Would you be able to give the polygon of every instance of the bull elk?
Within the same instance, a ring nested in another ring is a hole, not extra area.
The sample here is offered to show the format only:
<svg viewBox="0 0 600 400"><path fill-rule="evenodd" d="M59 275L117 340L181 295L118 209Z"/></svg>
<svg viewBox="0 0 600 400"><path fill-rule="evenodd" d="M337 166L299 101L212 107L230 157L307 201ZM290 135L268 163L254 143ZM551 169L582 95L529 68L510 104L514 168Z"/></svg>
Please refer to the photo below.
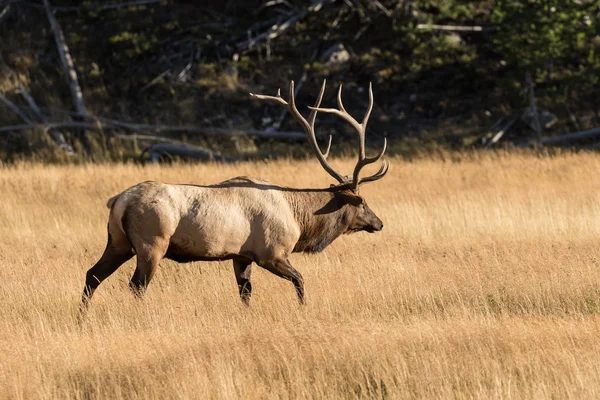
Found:
<svg viewBox="0 0 600 400"><path fill-rule="evenodd" d="M281 97L280 92L275 96L250 94L255 98L276 103L286 108L303 127L320 164L338 183L323 189L298 189L281 186L257 179L238 177L214 185L168 184L149 181L138 184L109 199L108 242L101 258L87 273L81 308L84 312L96 288L125 262L137 254L137 266L129 284L134 293L141 295L147 288L161 259L166 258L178 262L232 260L241 299L245 306L249 304L251 293L251 267L253 263L293 283L300 303L304 303L304 287L302 275L290 264L289 257L292 252L320 252L341 235L359 231L375 232L383 229L383 224L359 194L359 189L362 184L380 179L388 172L389 163L383 159L379 171L371 176L361 178L360 173L365 166L380 161L386 149L386 141L379 155L371 158L365 157L365 131L373 104L373 91L369 86L369 105L361 124L344 109L341 97L343 88L340 84L337 99L338 109L320 108L325 89L324 81L317 100L307 120L302 116L295 105L293 80L289 88L289 104ZM335 114L351 124L358 134L358 160L351 176L343 176L332 168L327 161L331 143L331 135L326 152L321 152L315 136L314 124L318 112Z"/></svg>

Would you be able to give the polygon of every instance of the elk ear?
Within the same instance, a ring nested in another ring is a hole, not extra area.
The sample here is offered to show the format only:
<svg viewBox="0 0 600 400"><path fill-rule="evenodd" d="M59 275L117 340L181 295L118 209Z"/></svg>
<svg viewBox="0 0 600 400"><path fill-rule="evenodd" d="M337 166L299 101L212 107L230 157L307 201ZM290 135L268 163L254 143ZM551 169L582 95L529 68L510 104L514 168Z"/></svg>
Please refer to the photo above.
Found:
<svg viewBox="0 0 600 400"><path fill-rule="evenodd" d="M358 206L364 202L363 198L357 195L350 192L339 192L338 195L345 203L350 204L354 206Z"/></svg>

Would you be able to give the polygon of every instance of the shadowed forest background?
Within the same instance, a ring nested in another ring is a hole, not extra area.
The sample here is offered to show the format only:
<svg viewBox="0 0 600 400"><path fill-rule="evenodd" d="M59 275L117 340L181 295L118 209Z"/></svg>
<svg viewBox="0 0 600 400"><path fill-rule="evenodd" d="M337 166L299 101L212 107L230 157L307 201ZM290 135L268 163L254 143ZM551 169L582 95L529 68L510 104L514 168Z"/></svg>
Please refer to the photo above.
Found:
<svg viewBox="0 0 600 400"><path fill-rule="evenodd" d="M390 152L404 155L441 148L458 149L480 146L526 145L537 137L530 104L534 89L540 121L540 135L545 138L600 127L598 80L600 73L600 1L511 0L499 1L423 1L319 0L310 2L278 0L210 1L138 0L113 2L53 0L45 6L44 1L0 0L0 153L4 161L30 157L51 160L149 158L148 146L169 142L174 146L189 144L216 151L234 159L308 155L300 127L279 108L251 99L248 92L274 94L280 86L286 99L288 83L292 78L300 88L296 99L302 113L314 102L323 78L328 80L324 104L333 107L338 84L344 82L344 103L349 111L359 117L366 107L368 82L374 83L375 107L369 127L368 146L379 147L386 136L391 144ZM46 10L52 10L70 53L83 96L85 116L75 108ZM318 137L323 141L333 133L336 155L353 152L354 135L350 128L334 117L322 115L317 122ZM593 137L566 145L595 145ZM53 125L72 122L83 124L79 127ZM526 75L531 75L533 83L528 88ZM490 140L504 128L497 140Z"/></svg>

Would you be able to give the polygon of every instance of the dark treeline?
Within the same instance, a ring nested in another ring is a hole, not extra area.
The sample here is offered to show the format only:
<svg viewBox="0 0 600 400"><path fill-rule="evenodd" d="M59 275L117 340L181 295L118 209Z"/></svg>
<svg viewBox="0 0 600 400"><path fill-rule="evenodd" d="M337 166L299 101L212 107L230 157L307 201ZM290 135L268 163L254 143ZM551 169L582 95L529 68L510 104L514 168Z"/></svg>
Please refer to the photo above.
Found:
<svg viewBox="0 0 600 400"><path fill-rule="evenodd" d="M301 105L312 104L323 79L329 80L325 103L333 107L337 84L344 82L344 102L351 113L362 113L368 101L366 87L373 81L376 103L368 137L369 145L378 146L386 135L392 144L390 152L404 152L416 149L528 142L531 138L556 136L600 126L599 92L600 62L600 0L462 1L281 0L203 1L148 0L82 1L56 0L0 0L0 147L3 159L25 156L55 157L64 153L100 159L136 156L152 153L148 146L168 136L171 148L189 143L236 157L296 154L305 142L295 134L300 128L279 109L253 101L247 92L273 93L280 87L285 94L290 78L301 87L296 101ZM82 91L85 114L77 106L57 48L56 33L49 22L48 8L61 29ZM338 155L352 139L352 131L329 115L318 118L320 139L333 132ZM536 103L540 129L533 121L532 97Z"/></svg>

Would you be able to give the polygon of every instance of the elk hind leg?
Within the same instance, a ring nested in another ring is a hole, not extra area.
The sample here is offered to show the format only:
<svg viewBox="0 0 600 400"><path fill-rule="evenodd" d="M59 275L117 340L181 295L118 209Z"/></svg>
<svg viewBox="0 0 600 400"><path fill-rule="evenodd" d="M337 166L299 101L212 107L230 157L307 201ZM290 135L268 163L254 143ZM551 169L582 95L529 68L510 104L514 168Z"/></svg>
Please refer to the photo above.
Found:
<svg viewBox="0 0 600 400"><path fill-rule="evenodd" d="M80 311L85 312L94 293L98 286L107 278L112 274L124 263L134 256L130 243L124 235L113 240L113 236L109 232L107 245L103 254L97 263L87 271L85 284L82 296Z"/></svg>
<svg viewBox="0 0 600 400"><path fill-rule="evenodd" d="M239 290L240 297L242 301L245 306L249 306L250 296L251 298L252 287L250 279L251 277L251 261L242 260L235 259L233 262L235 275Z"/></svg>
<svg viewBox="0 0 600 400"><path fill-rule="evenodd" d="M137 297L142 297L146 290L159 264L159 263L166 253L169 240L161 238L153 241L152 245L140 246L136 246L137 260L136 268L130 282L130 288ZM137 251L138 247L142 250Z"/></svg>
<svg viewBox="0 0 600 400"><path fill-rule="evenodd" d="M305 304L304 283L303 278L301 274L295 269L287 259L279 258L272 261L261 263L260 266L266 269L276 275L292 282L297 292L298 300L300 304Z"/></svg>

